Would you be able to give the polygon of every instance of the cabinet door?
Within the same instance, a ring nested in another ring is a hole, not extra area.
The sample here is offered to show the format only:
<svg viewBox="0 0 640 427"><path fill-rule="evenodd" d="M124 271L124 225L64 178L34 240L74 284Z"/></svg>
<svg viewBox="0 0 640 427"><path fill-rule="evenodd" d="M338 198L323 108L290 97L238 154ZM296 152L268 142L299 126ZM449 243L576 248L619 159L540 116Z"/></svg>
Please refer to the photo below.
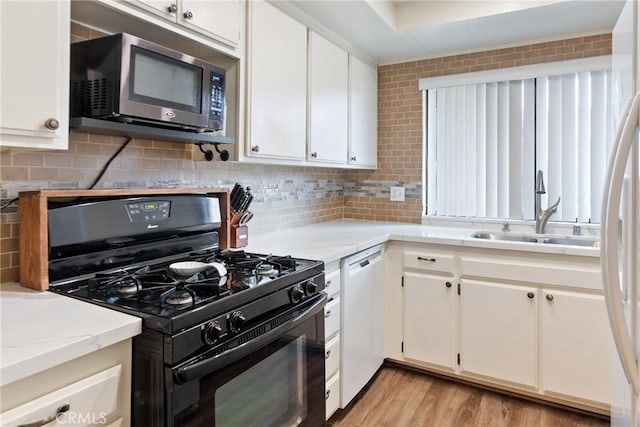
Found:
<svg viewBox="0 0 640 427"><path fill-rule="evenodd" d="M461 360L461 371L465 374L477 375L528 386L537 390L538 352L538 316L537 289L524 287L469 280L463 280L460 300L461 326L460 330Z"/></svg>
<svg viewBox="0 0 640 427"><path fill-rule="evenodd" d="M612 358L615 352L603 296L557 291L543 290L543 299L541 303L542 386L545 393L557 393L569 396L573 396L607 404L611 403L612 379Z"/></svg>
<svg viewBox="0 0 640 427"><path fill-rule="evenodd" d="M311 31L309 37L309 161L315 161L342 164L346 163L347 157L348 122L348 53L316 33Z"/></svg>
<svg viewBox="0 0 640 427"><path fill-rule="evenodd" d="M2 58L0 66L0 148L19 147L46 149L66 149L68 145L68 136L70 13L70 5L68 1L40 1L36 2L0 1L0 51Z"/></svg>
<svg viewBox="0 0 640 427"><path fill-rule="evenodd" d="M126 2L153 13L157 15L162 16L166 18L171 21L176 22L178 8L177 4L179 0L124 0Z"/></svg>
<svg viewBox="0 0 640 427"><path fill-rule="evenodd" d="M191 0L182 0L179 4L178 22L194 30L230 43L234 46L240 42L241 7L240 0L219 0L213 1Z"/></svg>
<svg viewBox="0 0 640 427"><path fill-rule="evenodd" d="M377 164L377 67L368 65L352 55L350 59L349 116L350 136L349 147L349 164L375 168Z"/></svg>
<svg viewBox="0 0 640 427"><path fill-rule="evenodd" d="M404 276L403 299L403 327L404 357L444 367L452 371L455 367L456 351L456 310L457 286L452 283L452 279L427 275L405 272Z"/></svg>
<svg viewBox="0 0 640 427"><path fill-rule="evenodd" d="M307 31L306 27L270 4L262 1L252 1L250 5L249 86L247 90L248 95L249 125L247 155L253 157L292 159L305 159L306 143L306 98L307 76Z"/></svg>

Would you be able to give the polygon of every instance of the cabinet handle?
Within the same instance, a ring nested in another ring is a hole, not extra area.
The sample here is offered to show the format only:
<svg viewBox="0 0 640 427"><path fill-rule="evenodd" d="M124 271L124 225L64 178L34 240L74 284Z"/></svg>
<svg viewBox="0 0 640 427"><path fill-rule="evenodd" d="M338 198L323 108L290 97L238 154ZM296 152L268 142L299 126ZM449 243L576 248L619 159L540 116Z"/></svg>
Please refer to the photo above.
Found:
<svg viewBox="0 0 640 427"><path fill-rule="evenodd" d="M350 160L354 162L356 161L356 156L352 156Z"/></svg>
<svg viewBox="0 0 640 427"><path fill-rule="evenodd" d="M331 286L332 282L331 280L328 280L325 285L325 288L327 288Z"/></svg>
<svg viewBox="0 0 640 427"><path fill-rule="evenodd" d="M330 317L331 313L331 310L327 310L325 314L325 318L326 318Z"/></svg>
<svg viewBox="0 0 640 427"><path fill-rule="evenodd" d="M317 158L317 152L313 152L312 154L311 152L311 157L313 158Z"/></svg>
<svg viewBox="0 0 640 427"><path fill-rule="evenodd" d="M528 291L527 296L529 299L533 299L535 295L533 292L529 292Z"/></svg>
<svg viewBox="0 0 640 427"><path fill-rule="evenodd" d="M330 396L330 391L332 390L327 390L325 394L325 400L328 400Z"/></svg>
<svg viewBox="0 0 640 427"><path fill-rule="evenodd" d="M183 17L188 20L189 20L193 19L194 15L192 11L188 10L187 11L183 13Z"/></svg>
<svg viewBox="0 0 640 427"><path fill-rule="evenodd" d="M251 146L251 151L255 153L258 153L260 149L261 148L257 145L256 145L252 147Z"/></svg>
<svg viewBox="0 0 640 427"><path fill-rule="evenodd" d="M57 119L53 118L49 118L45 121L44 125L47 129L52 130L57 130L59 127L59 122Z"/></svg>
<svg viewBox="0 0 640 427"><path fill-rule="evenodd" d="M452 283L450 282L446 282L445 285L447 288L451 288L452 287Z"/></svg>
<svg viewBox="0 0 640 427"><path fill-rule="evenodd" d="M60 414L70 411L70 403L65 403L56 409L55 413L52 414L38 421L32 423L22 424L17 427L38 427L43 426L52 422L55 421Z"/></svg>
<svg viewBox="0 0 640 427"><path fill-rule="evenodd" d="M167 11L171 14L176 14L178 9L176 4L171 4L171 5L167 7Z"/></svg>
<svg viewBox="0 0 640 427"><path fill-rule="evenodd" d="M553 301L554 297L552 296L554 295L548 294L547 293L546 298L549 301Z"/></svg>
<svg viewBox="0 0 640 427"><path fill-rule="evenodd" d="M331 351L332 350L327 350L326 352L325 359L328 359L330 357Z"/></svg>
<svg viewBox="0 0 640 427"><path fill-rule="evenodd" d="M436 259L434 258L427 258L419 256L417 258L418 261L432 262L436 262Z"/></svg>

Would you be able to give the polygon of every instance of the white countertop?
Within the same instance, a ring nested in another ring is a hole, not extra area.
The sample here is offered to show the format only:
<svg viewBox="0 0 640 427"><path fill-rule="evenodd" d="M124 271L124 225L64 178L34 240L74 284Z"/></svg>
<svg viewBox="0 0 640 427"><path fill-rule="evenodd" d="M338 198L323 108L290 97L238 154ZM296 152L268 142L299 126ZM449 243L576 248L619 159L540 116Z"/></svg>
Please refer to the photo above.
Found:
<svg viewBox="0 0 640 427"><path fill-rule="evenodd" d="M404 224L369 221L347 220L339 220L272 232L254 236L249 233L249 244L245 249L251 252L282 255L289 254L295 257L320 260L329 263L381 243L393 240L409 242L451 245L467 247L499 249L543 253L574 255L578 256L599 257L600 251L596 248L561 245L489 240L469 237L471 233L478 230L468 228L448 227L413 224Z"/></svg>
<svg viewBox="0 0 640 427"><path fill-rule="evenodd" d="M141 332L141 319L109 309L50 292L42 292L24 288L15 283L5 283L0 286L0 387L137 335Z"/></svg>

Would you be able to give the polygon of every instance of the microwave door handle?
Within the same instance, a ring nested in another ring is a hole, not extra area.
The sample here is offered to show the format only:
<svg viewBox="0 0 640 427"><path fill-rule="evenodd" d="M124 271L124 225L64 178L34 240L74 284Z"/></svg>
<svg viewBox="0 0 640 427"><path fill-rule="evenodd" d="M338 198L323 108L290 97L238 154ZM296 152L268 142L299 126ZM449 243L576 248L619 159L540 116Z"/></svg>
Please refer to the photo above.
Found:
<svg viewBox="0 0 640 427"><path fill-rule="evenodd" d="M239 346L233 348L210 358L187 364L174 369L174 382L179 385L201 377L216 371L246 356L278 339L284 333L303 323L323 309L327 298L325 294L319 294L319 298L302 313L297 317L288 321L264 334Z"/></svg>

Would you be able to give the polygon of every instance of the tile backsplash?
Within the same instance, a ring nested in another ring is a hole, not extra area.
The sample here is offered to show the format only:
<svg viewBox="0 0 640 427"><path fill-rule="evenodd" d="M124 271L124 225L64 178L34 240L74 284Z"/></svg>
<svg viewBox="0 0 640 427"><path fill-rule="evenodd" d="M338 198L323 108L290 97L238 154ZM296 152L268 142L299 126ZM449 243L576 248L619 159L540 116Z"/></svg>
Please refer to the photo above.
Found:
<svg viewBox="0 0 640 427"><path fill-rule="evenodd" d="M611 51L610 34L562 41L378 67L378 169L373 171L344 170L332 168L280 166L217 161L209 162L201 161L203 155L190 144L138 139L134 139L111 165L96 188L232 187L235 182L251 187L255 197L251 208L255 215L250 225L251 234L317 222L346 218L420 223L422 215L422 108L418 82L420 77L511 66L524 63L553 61L564 58L605 54ZM89 186L108 160L124 142L124 138L73 132L70 136L69 149L62 152L0 152L0 204L14 198L21 191L56 188L78 189ZM0 282L18 281L18 213L15 205L0 212ZM71 24L72 42L103 34L77 24ZM389 202L389 186L405 186L405 202Z"/></svg>

